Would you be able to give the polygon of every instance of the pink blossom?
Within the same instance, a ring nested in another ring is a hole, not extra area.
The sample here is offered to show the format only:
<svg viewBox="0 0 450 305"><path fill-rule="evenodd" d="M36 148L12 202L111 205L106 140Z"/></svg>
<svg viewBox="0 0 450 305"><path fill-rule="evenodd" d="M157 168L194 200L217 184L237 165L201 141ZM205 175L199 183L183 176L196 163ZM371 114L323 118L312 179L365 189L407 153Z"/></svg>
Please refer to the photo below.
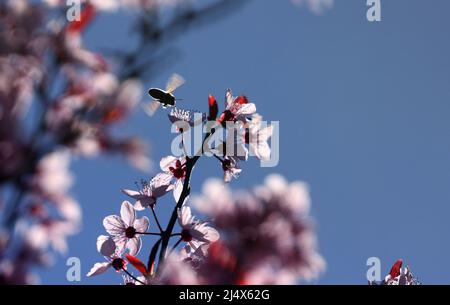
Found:
<svg viewBox="0 0 450 305"><path fill-rule="evenodd" d="M174 253L168 257L162 266L160 274L155 278L153 282L154 284L171 285L196 285L201 284L200 280L197 275L195 270L194 270L189 263L184 261L182 257L175 253Z"/></svg>
<svg viewBox="0 0 450 305"><path fill-rule="evenodd" d="M113 239L107 236L102 235L97 238L97 248L100 254L104 256L107 262L95 263L91 270L87 274L88 278L89 277L101 274L105 272L109 269L112 268L119 272L126 268L127 263L122 257L122 252L117 248Z"/></svg>
<svg viewBox="0 0 450 305"><path fill-rule="evenodd" d="M238 271L232 268L227 270L232 273L234 278L226 280L242 283L271 283L256 275L267 270L276 270L282 275L283 281L292 283L299 279L311 280L324 270L325 264L323 259L317 251L317 245L314 231L308 216L309 198L307 190L302 183L296 182L289 184L279 176L269 176L265 185L256 187L252 192L244 191L230 192L224 184L216 180L208 181L204 187L202 196L195 196L192 200L198 209L213 219L216 226L223 237L222 242L230 257L240 262ZM222 268L218 263L206 262L204 273L200 271L202 276L208 277L207 268ZM220 260L220 250L216 259ZM209 281L224 280L220 278ZM217 273L226 272L221 269Z"/></svg>
<svg viewBox="0 0 450 305"><path fill-rule="evenodd" d="M168 156L161 159L160 163L160 167L163 172L167 174L172 176L175 181L174 185L173 190L175 201L178 201L183 188L184 179L186 175L186 157L177 158L172 156Z"/></svg>
<svg viewBox="0 0 450 305"><path fill-rule="evenodd" d="M255 195L260 199L266 202L276 202L282 209L296 214L307 215L309 212L311 203L309 193L309 188L304 182L298 181L290 183L282 176L278 174L270 174L264 181L264 185L255 188Z"/></svg>
<svg viewBox="0 0 450 305"><path fill-rule="evenodd" d="M183 132L187 130L190 127L197 126L202 123L206 120L206 114L190 110L186 110L175 107L174 107L168 115L169 119L172 123L175 123L177 127L180 127L177 129L183 129ZM184 124L177 124L178 122L184 122Z"/></svg>
<svg viewBox="0 0 450 305"><path fill-rule="evenodd" d="M48 246L50 246L55 250L61 253L66 253L68 248L67 243L67 237L74 234L78 233L79 229L79 225L70 221L63 221L50 219L46 219L36 224L34 224L26 230L25 237L27 239L28 243L32 245L36 248L44 249Z"/></svg>
<svg viewBox="0 0 450 305"><path fill-rule="evenodd" d="M220 122L231 121L235 121L237 120L245 122L247 116L254 114L256 111L256 105L248 101L247 97L243 95L237 97L233 97L231 89L227 89L225 97L225 104L226 110L224 111L219 119Z"/></svg>
<svg viewBox="0 0 450 305"><path fill-rule="evenodd" d="M381 283L378 284L385 285L421 285L421 283L412 273L408 265L403 267L403 259L398 259L393 265L389 273ZM370 281L369 285L376 285L379 283L371 282Z"/></svg>
<svg viewBox="0 0 450 305"><path fill-rule="evenodd" d="M124 8L133 9L150 10L165 6L173 6L188 1L186 0L89 0L90 3L97 9L101 11L108 12L113 12ZM66 5L66 0L43 0L46 4L52 7ZM88 0L82 0L81 3L86 3Z"/></svg>
<svg viewBox="0 0 450 305"><path fill-rule="evenodd" d="M226 182L230 182L233 178L237 179L242 171L242 170L239 166L239 159L235 157L233 157L225 156L225 157L222 162L222 167L224 174L224 181Z"/></svg>
<svg viewBox="0 0 450 305"><path fill-rule="evenodd" d="M143 186L140 191L136 191L127 189L123 189L122 192L127 195L135 199L136 201L134 205L134 208L139 211L143 210L148 207L153 207L156 203L158 198L163 196L167 193L173 189L173 185L171 184L172 176L166 173L160 173L148 182L143 182Z"/></svg>
<svg viewBox="0 0 450 305"><path fill-rule="evenodd" d="M147 232L149 225L148 217L136 218L136 212L132 205L125 200L122 204L120 212L120 216L114 215L108 216L103 220L103 224L107 232L114 237L114 240L120 252L122 252L126 247L131 255L135 255L141 250L141 234Z"/></svg>
<svg viewBox="0 0 450 305"><path fill-rule="evenodd" d="M36 186L45 194L51 195L56 194L56 195L65 194L69 190L73 183L73 176L69 171L70 159L70 155L68 151L60 150L47 155L38 163L37 170L38 172L34 182Z"/></svg>
<svg viewBox="0 0 450 305"><path fill-rule="evenodd" d="M246 135L246 142L249 146L251 153L261 160L266 161L270 159L270 148L267 142L272 135L273 131L273 126L261 126L262 117L260 115L254 114L249 124L248 131Z"/></svg>
<svg viewBox="0 0 450 305"><path fill-rule="evenodd" d="M191 210L188 206L184 206L178 210L178 220L179 224L182 228L181 235L182 240L188 243L193 249L197 249L201 243L209 243L217 241L219 239L220 235L217 230L207 225L207 223L199 221L192 216Z"/></svg>

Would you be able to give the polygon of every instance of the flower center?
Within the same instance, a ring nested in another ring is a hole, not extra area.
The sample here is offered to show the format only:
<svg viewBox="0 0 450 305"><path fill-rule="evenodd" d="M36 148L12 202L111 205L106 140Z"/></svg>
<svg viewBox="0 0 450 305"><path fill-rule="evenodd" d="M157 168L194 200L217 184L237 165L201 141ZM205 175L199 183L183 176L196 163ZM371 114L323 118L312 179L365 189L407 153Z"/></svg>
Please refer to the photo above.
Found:
<svg viewBox="0 0 450 305"><path fill-rule="evenodd" d="M185 177L186 170L185 166L182 165L180 160L177 160L175 165L175 169L174 167L170 167L169 169L173 175L176 179L181 179Z"/></svg>
<svg viewBox="0 0 450 305"><path fill-rule="evenodd" d="M128 227L125 231L125 235L126 237L131 239L131 238L135 237L136 233L136 229L133 227L132 226Z"/></svg>
<svg viewBox="0 0 450 305"><path fill-rule="evenodd" d="M222 161L222 169L225 171L229 170L231 166L231 161L227 159L226 159Z"/></svg>
<svg viewBox="0 0 450 305"><path fill-rule="evenodd" d="M190 242L192 239L192 237L189 231L190 230L184 229L183 229L181 233L181 237L183 241L188 242Z"/></svg>
<svg viewBox="0 0 450 305"><path fill-rule="evenodd" d="M225 110L221 115L219 119L219 123L220 122L223 124L225 124L226 121L233 121L235 117L232 111L230 110Z"/></svg>
<svg viewBox="0 0 450 305"><path fill-rule="evenodd" d="M175 178L178 179L184 178L185 174L185 169L183 168L175 168L171 170L172 173Z"/></svg>
<svg viewBox="0 0 450 305"><path fill-rule="evenodd" d="M120 271L120 270L124 269L125 265L125 261L121 258L115 258L112 262L112 266L116 271Z"/></svg>

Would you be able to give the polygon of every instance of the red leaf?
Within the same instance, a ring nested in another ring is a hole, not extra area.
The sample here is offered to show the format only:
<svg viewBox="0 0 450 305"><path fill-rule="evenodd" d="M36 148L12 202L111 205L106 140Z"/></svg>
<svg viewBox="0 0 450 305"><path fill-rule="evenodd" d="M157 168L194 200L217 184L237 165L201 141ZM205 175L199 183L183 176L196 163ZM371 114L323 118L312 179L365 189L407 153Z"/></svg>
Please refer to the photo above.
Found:
<svg viewBox="0 0 450 305"><path fill-rule="evenodd" d="M70 22L66 30L69 33L78 33L82 31L89 24L96 14L96 10L94 6L91 4L87 3L80 15L80 20L76 21Z"/></svg>
<svg viewBox="0 0 450 305"><path fill-rule="evenodd" d="M147 268L146 268L145 264L141 262L138 258L127 253L125 256L129 263L130 263L139 271L145 276L148 274Z"/></svg>
<svg viewBox="0 0 450 305"><path fill-rule="evenodd" d="M246 96L244 95L240 95L242 96L238 96L235 101L235 103L241 104L241 105L243 104L247 104L248 102L248 100Z"/></svg>
<svg viewBox="0 0 450 305"><path fill-rule="evenodd" d="M401 260L403 259L398 259L394 264L391 269L389 273L392 278L394 278L400 275L400 270L402 266L403 261Z"/></svg>

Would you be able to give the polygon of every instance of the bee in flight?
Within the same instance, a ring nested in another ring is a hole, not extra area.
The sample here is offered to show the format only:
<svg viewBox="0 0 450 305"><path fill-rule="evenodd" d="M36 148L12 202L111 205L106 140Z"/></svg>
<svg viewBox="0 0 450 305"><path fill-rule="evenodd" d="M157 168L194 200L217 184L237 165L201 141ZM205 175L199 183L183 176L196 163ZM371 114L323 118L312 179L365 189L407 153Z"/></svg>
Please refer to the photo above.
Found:
<svg viewBox="0 0 450 305"><path fill-rule="evenodd" d="M143 105L144 110L149 116L153 116L161 104L164 108L169 107L174 107L177 100L173 94L173 92L185 82L184 78L177 74L173 74L168 81L165 90L157 88L150 88L148 92L153 99L153 101Z"/></svg>

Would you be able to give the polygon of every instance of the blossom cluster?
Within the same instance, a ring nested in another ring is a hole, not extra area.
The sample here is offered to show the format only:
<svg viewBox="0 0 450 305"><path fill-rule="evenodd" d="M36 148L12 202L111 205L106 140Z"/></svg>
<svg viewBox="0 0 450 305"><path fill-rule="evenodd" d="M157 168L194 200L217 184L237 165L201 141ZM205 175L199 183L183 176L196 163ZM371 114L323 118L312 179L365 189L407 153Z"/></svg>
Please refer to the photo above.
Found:
<svg viewBox="0 0 450 305"><path fill-rule="evenodd" d="M119 153L125 155L133 164L142 169L148 168L150 162L145 153L144 146L139 140L129 137L120 139L112 133L111 127L126 116L140 100L141 88L139 79L119 79L103 56L88 49L83 43L83 31L97 14L89 4L84 7L82 20L69 24L63 16L50 18L50 14L57 14L41 3L18 0L2 2L0 6L0 151L0 181L3 194L9 203L2 208L4 227L1 232L4 244L0 251L0 282L20 284L34 282L35 278L27 271L33 266L40 265L46 266L50 263L49 246L61 254L67 251L66 238L78 232L82 222L81 207L69 191L75 179L70 170L70 163L74 156L92 157L104 153Z"/></svg>
<svg viewBox="0 0 450 305"><path fill-rule="evenodd" d="M120 0L97 1L91 0L81 1L81 11L79 20L69 21L66 16L67 2L56 0L33 1L19 0L0 1L0 213L2 220L0 231L0 283L17 284L35 283L38 279L29 271L36 266L49 266L54 253L67 251L67 238L80 230L82 222L82 209L70 190L76 178L70 171L71 160L75 158L101 156L108 154L118 154L125 157L134 167L146 171L151 167L151 161L147 156L145 143L140 139L130 136L119 135L117 126L126 120L141 100L143 89L141 81L151 76L145 69L154 64L156 48L148 48L162 45L164 41L159 38L165 34L172 35L189 27L173 27L174 20L179 24L188 24L203 16L203 12L181 1L130 1ZM142 41L138 48L127 53L115 51L109 56L91 49L85 43L85 32L104 12L124 8L134 8L137 39ZM170 6L176 13L167 25L163 24L157 11ZM205 13L216 13L206 5ZM187 14L193 18L178 19Z"/></svg>
<svg viewBox="0 0 450 305"><path fill-rule="evenodd" d="M162 158L160 162L161 172L148 181L144 181L138 190L125 189L121 191L131 198L133 202L123 201L119 215L107 216L102 223L108 235L100 235L97 240L97 249L106 261L95 264L87 275L94 276L111 269L125 275L124 280L126 284L291 284L301 280L310 280L317 277L325 268L324 259L318 254L314 228L308 214L310 202L307 185L300 182L289 183L279 175L272 175L267 178L265 184L250 191L232 192L226 184L233 178L238 178L242 170L239 164L248 159L250 149L258 159L270 158L271 150L268 141L272 134L272 126L263 126L261 116L256 113L256 105L243 95L233 96L231 90L226 90L224 109L220 114L216 98L210 94L208 101L209 113L200 116L214 122L216 127L205 135L201 151L193 155L185 154L179 157L169 156ZM219 170L223 172L223 179L213 179L206 182L201 195L190 197L190 181L193 168L200 158L209 155L217 159ZM182 135L192 124L191 115L185 110L172 108L169 114L169 121L186 123L179 131ZM164 197L172 192L174 204L171 217L166 228L161 226L158 214L160 208L167 208L172 196ZM227 132L226 141L216 143L212 137L221 127ZM143 237L157 240L143 252ZM206 222L193 215L193 207L211 220ZM137 219L137 212L151 215L154 224L145 216ZM146 259L142 260L137 257L143 253ZM132 265L136 271L130 271L128 264ZM181 137L181 146L186 145Z"/></svg>
<svg viewBox="0 0 450 305"><path fill-rule="evenodd" d="M190 254L191 259L203 275L207 275L209 270L218 270L212 274L221 276L207 279L208 283L273 284L295 284L299 279L308 280L316 278L325 269L325 262L317 251L316 238L313 225L309 217L310 200L307 185L301 182L288 183L283 177L277 174L272 174L267 177L264 184L256 187L250 191L233 191L216 179L211 179L204 184L202 195L193 198L193 202L198 210L211 218L223 237L220 242L212 247L209 259L202 263L198 252Z"/></svg>
<svg viewBox="0 0 450 305"><path fill-rule="evenodd" d="M393 286L400 285L419 285L423 284L418 280L418 278L414 276L409 267L409 266L402 267L403 265L403 259L398 259L393 265L388 275L379 283L373 282L369 282L370 285L395 285Z"/></svg>

